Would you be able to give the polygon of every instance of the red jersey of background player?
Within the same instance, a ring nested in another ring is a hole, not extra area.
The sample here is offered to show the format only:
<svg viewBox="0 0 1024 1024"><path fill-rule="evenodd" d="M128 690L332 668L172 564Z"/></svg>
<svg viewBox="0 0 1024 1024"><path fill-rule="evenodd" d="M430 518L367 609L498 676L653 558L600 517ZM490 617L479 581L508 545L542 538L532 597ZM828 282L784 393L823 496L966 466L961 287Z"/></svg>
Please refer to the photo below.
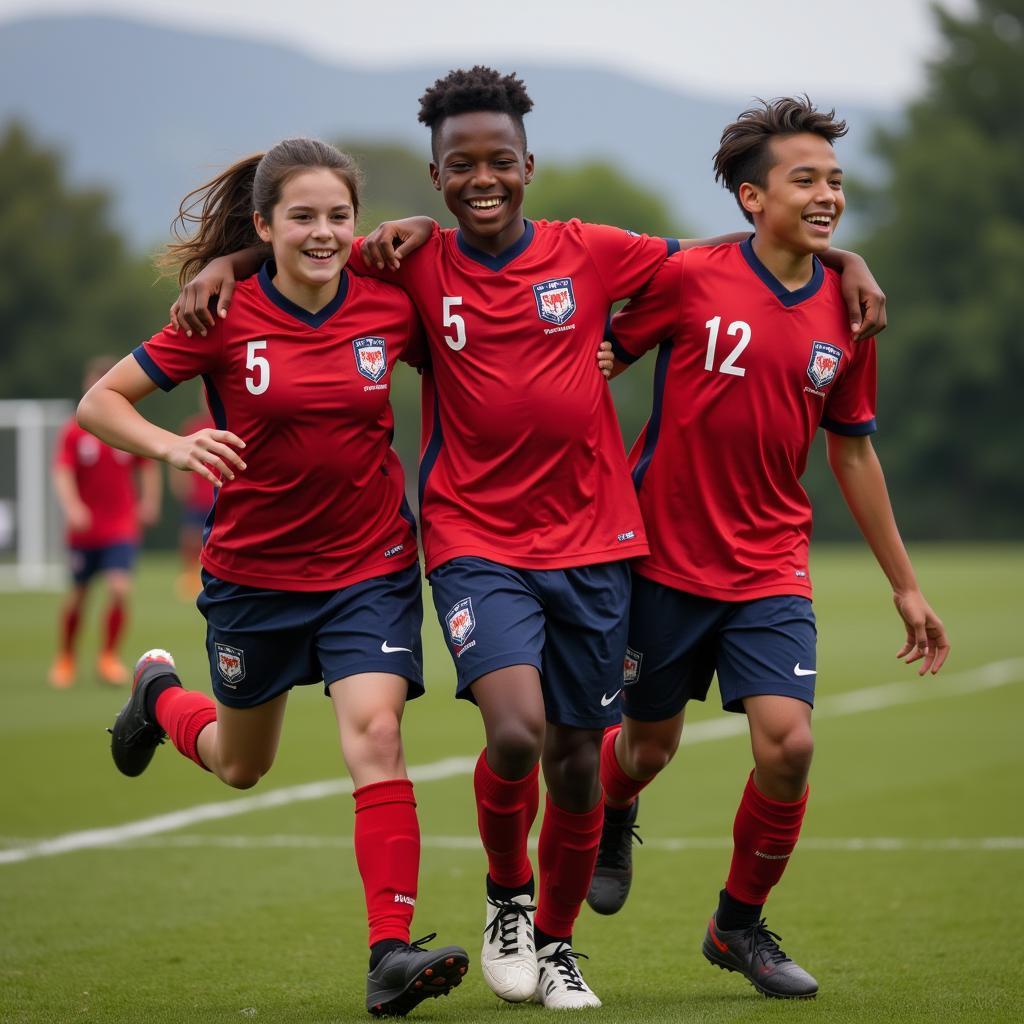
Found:
<svg viewBox="0 0 1024 1024"><path fill-rule="evenodd" d="M246 472L221 485L201 562L214 575L229 582L283 590L312 591L334 589L405 568L417 559L414 521L406 503L402 468L391 446L393 417L389 402L390 374L397 358L418 363L425 353L419 322L408 296L392 285L343 273L337 298L315 315L287 300L273 285L267 264L258 275L240 284L229 316L203 338L189 338L168 328L135 350L136 359L151 378L164 390L202 373L216 425L245 439Z"/></svg>
<svg viewBox="0 0 1024 1024"><path fill-rule="evenodd" d="M748 600L775 595L812 596L807 559L812 519L809 499L799 482L817 426L851 436L875 431L876 365L874 339L853 343L838 276L815 260L812 280L800 290L788 293L761 263L748 242L680 252L665 263L647 290L612 319L613 347L618 358L629 362L660 343L652 415L629 456L653 553L635 564L637 573L673 588L719 600Z"/></svg>
<svg viewBox="0 0 1024 1024"><path fill-rule="evenodd" d="M458 231L436 228L430 240L404 260L393 278L412 296L425 326L431 350L431 372L424 381L420 495L427 572L456 556L478 556L523 569L552 569L605 562L646 554L647 546L636 498L628 483L628 469L611 395L593 362L613 302L639 290L678 243L573 220L567 223L528 221L523 237L500 256L492 257L467 245ZM355 251L360 268L382 277L393 273L366 266Z"/></svg>
<svg viewBox="0 0 1024 1024"><path fill-rule="evenodd" d="M55 452L55 464L65 466L73 472L79 496L89 510L91 520L88 529L80 531L67 530L68 547L84 549L97 549L120 543L139 544L140 528L138 517L138 493L135 477L136 470L147 460L110 447L80 427L72 418L62 429Z"/></svg>
<svg viewBox="0 0 1024 1024"><path fill-rule="evenodd" d="M216 489L213 484L197 473L187 473L187 485L182 502L189 512L207 514L213 503ZM188 436L206 428L212 428L216 425L211 415L206 412L200 412L188 418L182 425L179 432L183 436Z"/></svg>

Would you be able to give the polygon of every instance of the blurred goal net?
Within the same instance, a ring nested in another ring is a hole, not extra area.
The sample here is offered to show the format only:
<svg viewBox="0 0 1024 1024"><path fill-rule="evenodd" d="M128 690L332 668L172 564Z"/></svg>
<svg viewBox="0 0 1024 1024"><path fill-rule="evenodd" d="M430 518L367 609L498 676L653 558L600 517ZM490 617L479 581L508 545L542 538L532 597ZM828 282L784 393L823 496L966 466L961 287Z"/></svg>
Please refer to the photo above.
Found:
<svg viewBox="0 0 1024 1024"><path fill-rule="evenodd" d="M50 470L57 436L63 424L72 413L72 404L63 400L0 400L0 590L59 588L65 584L67 576L62 517L53 489Z"/></svg>

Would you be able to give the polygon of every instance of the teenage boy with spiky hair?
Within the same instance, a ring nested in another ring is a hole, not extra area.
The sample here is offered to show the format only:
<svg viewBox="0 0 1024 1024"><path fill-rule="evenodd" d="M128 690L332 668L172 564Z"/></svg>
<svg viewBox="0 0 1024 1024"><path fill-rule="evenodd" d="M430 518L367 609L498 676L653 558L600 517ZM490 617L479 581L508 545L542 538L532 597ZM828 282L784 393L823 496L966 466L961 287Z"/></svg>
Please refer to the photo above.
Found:
<svg viewBox="0 0 1024 1024"><path fill-rule="evenodd" d="M510 1002L534 998L550 1009L600 1006L579 970L571 934L594 867L604 815L598 769L603 730L617 721L629 598L628 562L648 551L610 394L592 364L612 302L639 292L678 244L603 226L525 220L524 192L535 171L522 120L533 104L519 78L477 66L449 73L422 96L419 117L432 130L431 178L460 227L443 231L427 218L381 226L348 264L390 277L410 293L427 329L432 367L424 376L420 501L426 564L438 617L456 667L458 695L479 705L487 739L473 775L479 827L488 862L482 972L492 991ZM210 292L223 294L233 274L211 265L178 307L187 325L200 328ZM535 882L526 842L539 807L538 766L543 770L548 792L539 841L539 886Z"/></svg>
<svg viewBox="0 0 1024 1024"><path fill-rule="evenodd" d="M827 249L846 202L832 142L846 133L846 124L802 99L783 98L746 111L723 132L714 168L756 230L748 241L682 252L666 261L645 292L614 317L602 367L612 375L659 345L653 413L629 456L652 552L635 562L621 729L610 729L603 744L601 771L609 825L588 901L601 913L615 913L625 902L631 876L630 853L638 793L669 763L679 743L687 700L704 700L716 672L724 709L747 714L755 762L734 822L732 867L702 944L705 957L720 967L741 973L764 995L796 998L816 995L818 982L783 953L761 916L766 899L788 864L804 818L812 753L811 718L816 676L816 635L808 567L811 508L799 481L817 427L825 428L829 463L848 506L893 588L893 597L907 634L897 656L921 664L920 673L939 671L950 649L942 623L925 601L900 537L870 435L875 429L875 345L852 339L837 276L817 258Z"/></svg>

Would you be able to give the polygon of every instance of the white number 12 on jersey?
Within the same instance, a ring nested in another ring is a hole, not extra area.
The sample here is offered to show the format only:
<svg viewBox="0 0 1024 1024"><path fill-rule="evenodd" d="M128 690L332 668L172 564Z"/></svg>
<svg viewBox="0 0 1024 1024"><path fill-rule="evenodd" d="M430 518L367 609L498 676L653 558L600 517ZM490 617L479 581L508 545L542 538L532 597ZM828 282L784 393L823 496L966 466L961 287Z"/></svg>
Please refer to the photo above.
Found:
<svg viewBox="0 0 1024 1024"><path fill-rule="evenodd" d="M745 376L745 368L735 365L736 360L750 342L751 336L751 328L745 321L734 321L727 327L727 334L733 337L739 336L739 340L727 357L723 360L717 370L722 373L739 376ZM704 324L709 331L706 361L704 369L713 373L716 347L721 320L721 316L715 316Z"/></svg>

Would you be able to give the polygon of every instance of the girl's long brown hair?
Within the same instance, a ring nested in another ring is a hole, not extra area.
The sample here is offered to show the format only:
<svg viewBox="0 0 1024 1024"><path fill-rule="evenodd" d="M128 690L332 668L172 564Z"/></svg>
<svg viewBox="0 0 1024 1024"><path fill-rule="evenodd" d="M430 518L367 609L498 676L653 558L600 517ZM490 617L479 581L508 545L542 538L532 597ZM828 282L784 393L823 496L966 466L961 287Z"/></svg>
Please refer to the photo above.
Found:
<svg viewBox="0 0 1024 1024"><path fill-rule="evenodd" d="M334 171L347 187L351 195L354 218L358 215L361 175L353 159L332 146L317 139L300 137L281 141L264 154L255 154L238 161L206 183L193 190L182 201L171 229L178 241L171 243L158 259L158 266L170 272L177 271L179 285L183 286L214 258L262 244L253 224L253 212L257 211L269 223L285 183L295 174L311 168L326 168Z"/></svg>

